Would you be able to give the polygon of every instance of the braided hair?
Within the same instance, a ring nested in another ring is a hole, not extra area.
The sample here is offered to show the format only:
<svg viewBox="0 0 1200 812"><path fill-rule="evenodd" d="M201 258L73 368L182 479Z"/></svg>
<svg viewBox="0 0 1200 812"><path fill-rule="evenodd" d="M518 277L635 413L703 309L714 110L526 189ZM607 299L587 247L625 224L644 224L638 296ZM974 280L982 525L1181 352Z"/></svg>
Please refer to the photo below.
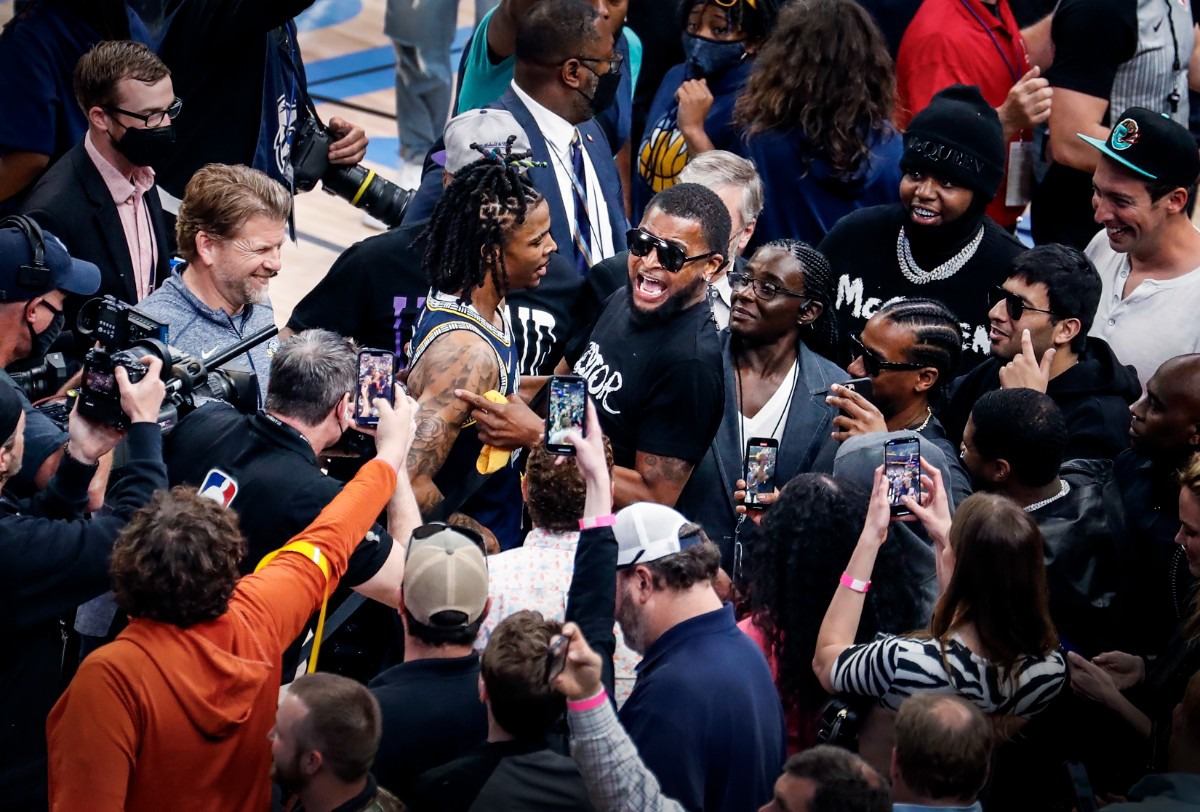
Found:
<svg viewBox="0 0 1200 812"><path fill-rule="evenodd" d="M914 345L910 348L908 361L935 368L939 377L930 392L930 400L936 403L953 377L958 367L962 352L962 328L957 317L946 305L937 300L922 298L895 299L884 304L875 314L881 318L910 329L914 335Z"/></svg>
<svg viewBox="0 0 1200 812"><path fill-rule="evenodd" d="M792 239L779 239L768 243L762 247L781 250L790 254L800 265L804 275L805 297L822 305L821 313L811 324L811 330L802 331L801 336L804 343L810 350L836 363L839 343L839 334L833 307L832 269L826 258L817 250L805 242Z"/></svg>
<svg viewBox="0 0 1200 812"><path fill-rule="evenodd" d="M544 199L521 170L531 164L527 155L511 152L511 138L508 151L480 149L483 157L459 170L435 207L429 223L420 238L426 241L421 266L434 289L444 293L459 291L459 302L469 303L473 291L483 286L489 274L502 296L508 292L508 278L503 251L505 242L515 228L524 222L529 211Z"/></svg>

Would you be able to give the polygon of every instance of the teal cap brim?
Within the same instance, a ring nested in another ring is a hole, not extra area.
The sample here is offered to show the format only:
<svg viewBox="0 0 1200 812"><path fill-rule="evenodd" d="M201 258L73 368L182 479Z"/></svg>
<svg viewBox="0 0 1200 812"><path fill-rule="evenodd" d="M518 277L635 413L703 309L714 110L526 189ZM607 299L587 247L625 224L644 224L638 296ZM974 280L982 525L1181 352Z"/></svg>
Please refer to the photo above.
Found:
<svg viewBox="0 0 1200 812"><path fill-rule="evenodd" d="M1107 141L1094 138L1081 133L1077 133L1078 137L1096 148L1107 156L1126 167L1151 180L1157 180L1157 176L1146 171L1130 162L1119 153L1113 150L1108 146Z"/></svg>

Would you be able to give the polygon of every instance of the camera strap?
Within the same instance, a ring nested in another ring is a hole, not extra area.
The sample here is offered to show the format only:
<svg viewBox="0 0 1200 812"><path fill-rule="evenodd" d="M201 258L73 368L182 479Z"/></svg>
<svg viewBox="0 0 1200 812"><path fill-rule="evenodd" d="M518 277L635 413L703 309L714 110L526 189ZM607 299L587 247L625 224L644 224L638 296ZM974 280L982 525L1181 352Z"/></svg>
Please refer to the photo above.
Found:
<svg viewBox="0 0 1200 812"><path fill-rule="evenodd" d="M325 622L330 589L331 568L327 556L317 547L308 541L293 541L264 556L255 569L256 574L282 553L289 552L300 554L317 565L325 577L326 586L319 613L317 626L311 648L312 654L308 661L307 673L316 673L320 645L325 636Z"/></svg>

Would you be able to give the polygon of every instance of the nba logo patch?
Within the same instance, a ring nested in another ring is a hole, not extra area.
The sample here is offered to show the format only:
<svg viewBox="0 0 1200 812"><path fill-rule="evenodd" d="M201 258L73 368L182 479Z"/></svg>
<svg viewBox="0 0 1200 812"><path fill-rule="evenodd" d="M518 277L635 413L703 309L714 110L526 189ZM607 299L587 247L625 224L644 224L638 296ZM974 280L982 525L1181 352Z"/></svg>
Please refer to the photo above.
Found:
<svg viewBox="0 0 1200 812"><path fill-rule="evenodd" d="M229 507L236 496L238 491L238 483L231 477L219 469L214 468L208 472L199 490L199 496L211 499L225 507Z"/></svg>

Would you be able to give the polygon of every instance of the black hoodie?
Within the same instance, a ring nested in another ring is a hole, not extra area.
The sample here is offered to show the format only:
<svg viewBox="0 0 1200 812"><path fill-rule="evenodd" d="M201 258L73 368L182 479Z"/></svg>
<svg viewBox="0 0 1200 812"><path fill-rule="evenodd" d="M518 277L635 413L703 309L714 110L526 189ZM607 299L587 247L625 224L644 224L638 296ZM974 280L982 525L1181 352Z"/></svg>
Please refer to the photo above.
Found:
<svg viewBox="0 0 1200 812"><path fill-rule="evenodd" d="M1063 459L1112 459L1129 446L1130 405L1140 397L1141 388L1133 368L1121 364L1105 341L1090 336L1078 363L1049 381L1047 393L1061 409L1068 429L1068 440ZM961 442L963 430L975 402L986 393L1000 388L999 370L1008 361L993 357L954 381L949 400L938 414L947 434L955 444Z"/></svg>

